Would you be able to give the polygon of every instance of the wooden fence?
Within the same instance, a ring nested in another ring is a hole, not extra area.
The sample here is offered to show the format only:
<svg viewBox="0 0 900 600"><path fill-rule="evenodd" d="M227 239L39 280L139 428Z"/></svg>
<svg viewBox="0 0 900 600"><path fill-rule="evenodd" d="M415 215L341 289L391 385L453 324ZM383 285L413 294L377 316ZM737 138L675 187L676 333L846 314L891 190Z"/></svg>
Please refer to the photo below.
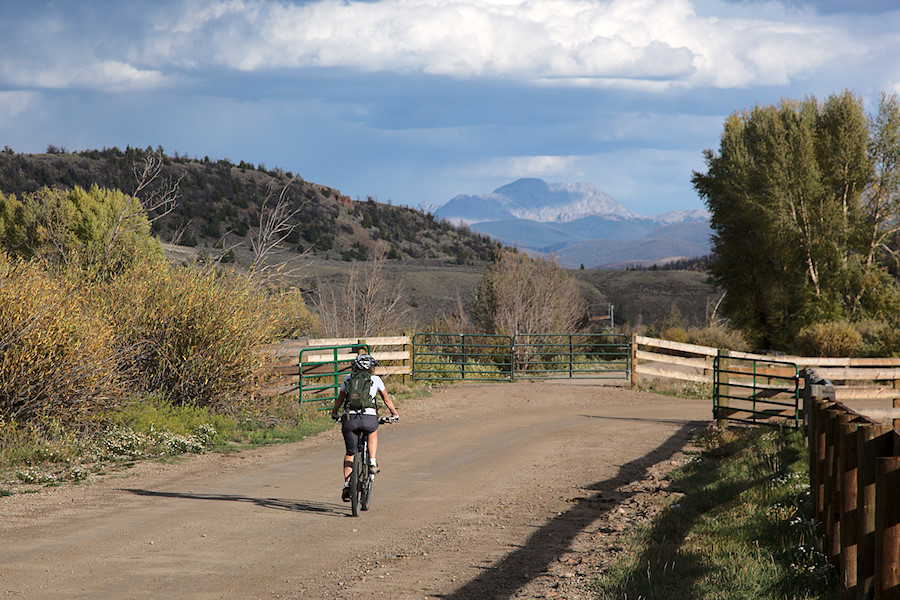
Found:
<svg viewBox="0 0 900 600"><path fill-rule="evenodd" d="M269 351L273 358L273 365L276 381L266 392L271 393L290 393L299 390L301 374L305 377L321 375L321 361L333 359L332 347L349 346L346 350L336 356L338 361L352 361L358 353L353 351L354 347L368 348L370 354L381 363L374 372L380 376L395 375L407 376L411 374L411 338L407 336L386 337L309 339L289 340L270 345ZM300 363L301 349L308 364L304 365ZM328 348L317 354L313 348L317 347Z"/></svg>
<svg viewBox="0 0 900 600"><path fill-rule="evenodd" d="M810 481L816 519L821 525L825 552L829 562L837 568L844 598L859 600L866 598L875 600L900 599L900 432L883 423L878 423L835 400L836 388L809 368L804 387L804 403L808 424L807 432L810 451Z"/></svg>
<svg viewBox="0 0 900 600"><path fill-rule="evenodd" d="M641 376L713 384L714 380L714 363L717 356L755 360L774 360L796 364L798 368L814 368L819 376L829 380L834 389L837 400L848 405L876 420L885 421L893 420L894 426L900 428L900 359L879 359L835 358L780 355L775 356L722 350L711 347L681 343L641 336L632 336L632 386L636 385Z"/></svg>
<svg viewBox="0 0 900 600"><path fill-rule="evenodd" d="M800 368L814 368L819 376L828 380L834 388L836 399L875 420L888 422L893 420L894 427L900 428L900 359L864 359L809 357L780 355L774 356L740 352L726 352L713 347L682 343L634 335L631 339L631 382L634 387L641 376L709 384L714 383L714 363L717 357L726 356L733 358L756 360L776 360L795 364ZM301 372L300 349L306 349L303 354L315 362L315 354L308 349L315 346L331 347L336 346L366 345L382 365L376 371L379 375L412 375L412 338L408 336L384 337L287 340L270 346L277 381L268 391L272 393L287 393L298 390ZM302 368L303 376L316 375L316 365ZM356 355L349 350L338 359L350 361Z"/></svg>

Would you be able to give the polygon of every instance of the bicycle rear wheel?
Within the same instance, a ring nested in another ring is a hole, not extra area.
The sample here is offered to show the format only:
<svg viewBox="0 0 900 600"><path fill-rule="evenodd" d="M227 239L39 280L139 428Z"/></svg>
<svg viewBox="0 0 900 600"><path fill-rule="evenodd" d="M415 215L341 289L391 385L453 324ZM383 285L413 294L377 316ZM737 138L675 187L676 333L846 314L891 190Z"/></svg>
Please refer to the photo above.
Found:
<svg viewBox="0 0 900 600"><path fill-rule="evenodd" d="M361 455L358 451L354 456L352 464L352 469L349 482L350 488L351 512L354 517L359 516L360 502L360 476L362 459Z"/></svg>
<svg viewBox="0 0 900 600"><path fill-rule="evenodd" d="M361 470L360 483L360 499L361 509L364 511L368 511L370 506L374 478L370 471L368 449L366 449L365 455L363 461L363 466Z"/></svg>

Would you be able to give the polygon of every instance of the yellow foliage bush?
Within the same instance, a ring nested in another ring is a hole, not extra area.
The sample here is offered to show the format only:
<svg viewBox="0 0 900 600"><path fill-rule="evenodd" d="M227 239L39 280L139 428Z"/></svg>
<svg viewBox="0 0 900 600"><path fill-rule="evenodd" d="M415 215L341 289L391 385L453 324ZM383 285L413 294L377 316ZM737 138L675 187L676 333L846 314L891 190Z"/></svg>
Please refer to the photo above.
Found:
<svg viewBox="0 0 900 600"><path fill-rule="evenodd" d="M705 327L690 330L688 337L689 343L705 346L745 352L751 349L743 337L740 331L734 330L721 325L709 325Z"/></svg>
<svg viewBox="0 0 900 600"><path fill-rule="evenodd" d="M319 332L321 325L317 316L308 309L299 289L295 288L273 292L269 300L270 307L267 311L271 318L275 320L274 336L278 339L292 339L312 336Z"/></svg>
<svg viewBox="0 0 900 600"><path fill-rule="evenodd" d="M4 260L0 264L0 415L20 420L57 416L79 420L85 418L97 408L111 403L120 390L118 378L118 356L114 349L112 327L92 307L90 299L85 297L82 290L64 278L54 278L36 264Z"/></svg>
<svg viewBox="0 0 900 600"><path fill-rule="evenodd" d="M273 339L277 322L270 317L267 294L244 278L232 274L175 267L159 263L149 262L116 276L104 289L107 309L118 333L120 346L128 353L123 372L139 391L163 395L174 403L194 403L200 406L216 405L233 397L264 377L266 371L261 348Z"/></svg>

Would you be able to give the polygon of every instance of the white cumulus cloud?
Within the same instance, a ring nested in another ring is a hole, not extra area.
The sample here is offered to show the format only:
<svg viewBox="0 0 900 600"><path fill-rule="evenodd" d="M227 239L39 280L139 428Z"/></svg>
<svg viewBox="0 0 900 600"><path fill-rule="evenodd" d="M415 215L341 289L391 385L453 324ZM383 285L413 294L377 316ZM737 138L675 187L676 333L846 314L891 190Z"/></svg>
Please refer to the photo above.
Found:
<svg viewBox="0 0 900 600"><path fill-rule="evenodd" d="M294 5L265 0L220 2L191 2L184 11L167 11L157 20L153 38L147 40L148 62L157 59L189 66L216 65L245 71L311 67L341 67L364 70L430 74L460 78L482 77L608 85L612 82L727 87L780 84L853 52L853 36L837 27L797 19L799 13L767 10L765 18L752 17L752 7L728 10L728 18L698 14L691 0L383 0L375 2L324 0Z"/></svg>

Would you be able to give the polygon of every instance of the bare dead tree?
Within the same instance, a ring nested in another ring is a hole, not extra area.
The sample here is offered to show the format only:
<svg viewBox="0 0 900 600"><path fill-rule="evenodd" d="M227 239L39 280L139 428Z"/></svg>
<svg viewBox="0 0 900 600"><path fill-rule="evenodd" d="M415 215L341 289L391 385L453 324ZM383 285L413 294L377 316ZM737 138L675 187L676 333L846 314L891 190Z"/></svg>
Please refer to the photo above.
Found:
<svg viewBox="0 0 900 600"><path fill-rule="evenodd" d="M163 175L164 157L161 151L148 150L144 152L143 157L132 165L132 170L137 184L132 195L140 200L142 207L146 212L151 224L157 220L171 213L176 207L181 196L179 188L183 175L176 178Z"/></svg>
<svg viewBox="0 0 900 600"><path fill-rule="evenodd" d="M247 277L252 278L267 277L283 271L289 260L272 261L272 257L288 252L288 248L284 247L284 243L296 227L295 218L302 211L308 200L298 203L292 192L292 187L296 178L292 178L278 190L279 184L273 177L267 185L266 192L260 205L258 227L248 236L252 259Z"/></svg>
<svg viewBox="0 0 900 600"><path fill-rule="evenodd" d="M382 245L375 248L373 260L355 264L349 273L349 279L345 285L319 286L322 291L315 305L327 336L363 336L392 334L403 328L409 309L402 304L403 288L399 277L390 277L384 266L386 250Z"/></svg>
<svg viewBox="0 0 900 600"><path fill-rule="evenodd" d="M718 318L718 312L721 304L725 298L727 292L722 292L720 296L714 302L710 299L706 299L706 322L707 326L721 325L726 320Z"/></svg>
<svg viewBox="0 0 900 600"><path fill-rule="evenodd" d="M171 213L176 207L181 196L179 188L183 175L176 178L163 175L164 157L160 150L147 150L143 152L142 157L131 165L136 184L133 194L134 202L126 202L120 210L115 222L108 234L103 256L102 264L107 264L117 240L124 234L138 229L143 226L143 217L152 226L153 222Z"/></svg>
<svg viewBox="0 0 900 600"><path fill-rule="evenodd" d="M517 252L503 251L485 273L478 287L474 312L475 321L488 332L504 334L574 332L585 315L587 308L574 280L553 259L533 258Z"/></svg>

